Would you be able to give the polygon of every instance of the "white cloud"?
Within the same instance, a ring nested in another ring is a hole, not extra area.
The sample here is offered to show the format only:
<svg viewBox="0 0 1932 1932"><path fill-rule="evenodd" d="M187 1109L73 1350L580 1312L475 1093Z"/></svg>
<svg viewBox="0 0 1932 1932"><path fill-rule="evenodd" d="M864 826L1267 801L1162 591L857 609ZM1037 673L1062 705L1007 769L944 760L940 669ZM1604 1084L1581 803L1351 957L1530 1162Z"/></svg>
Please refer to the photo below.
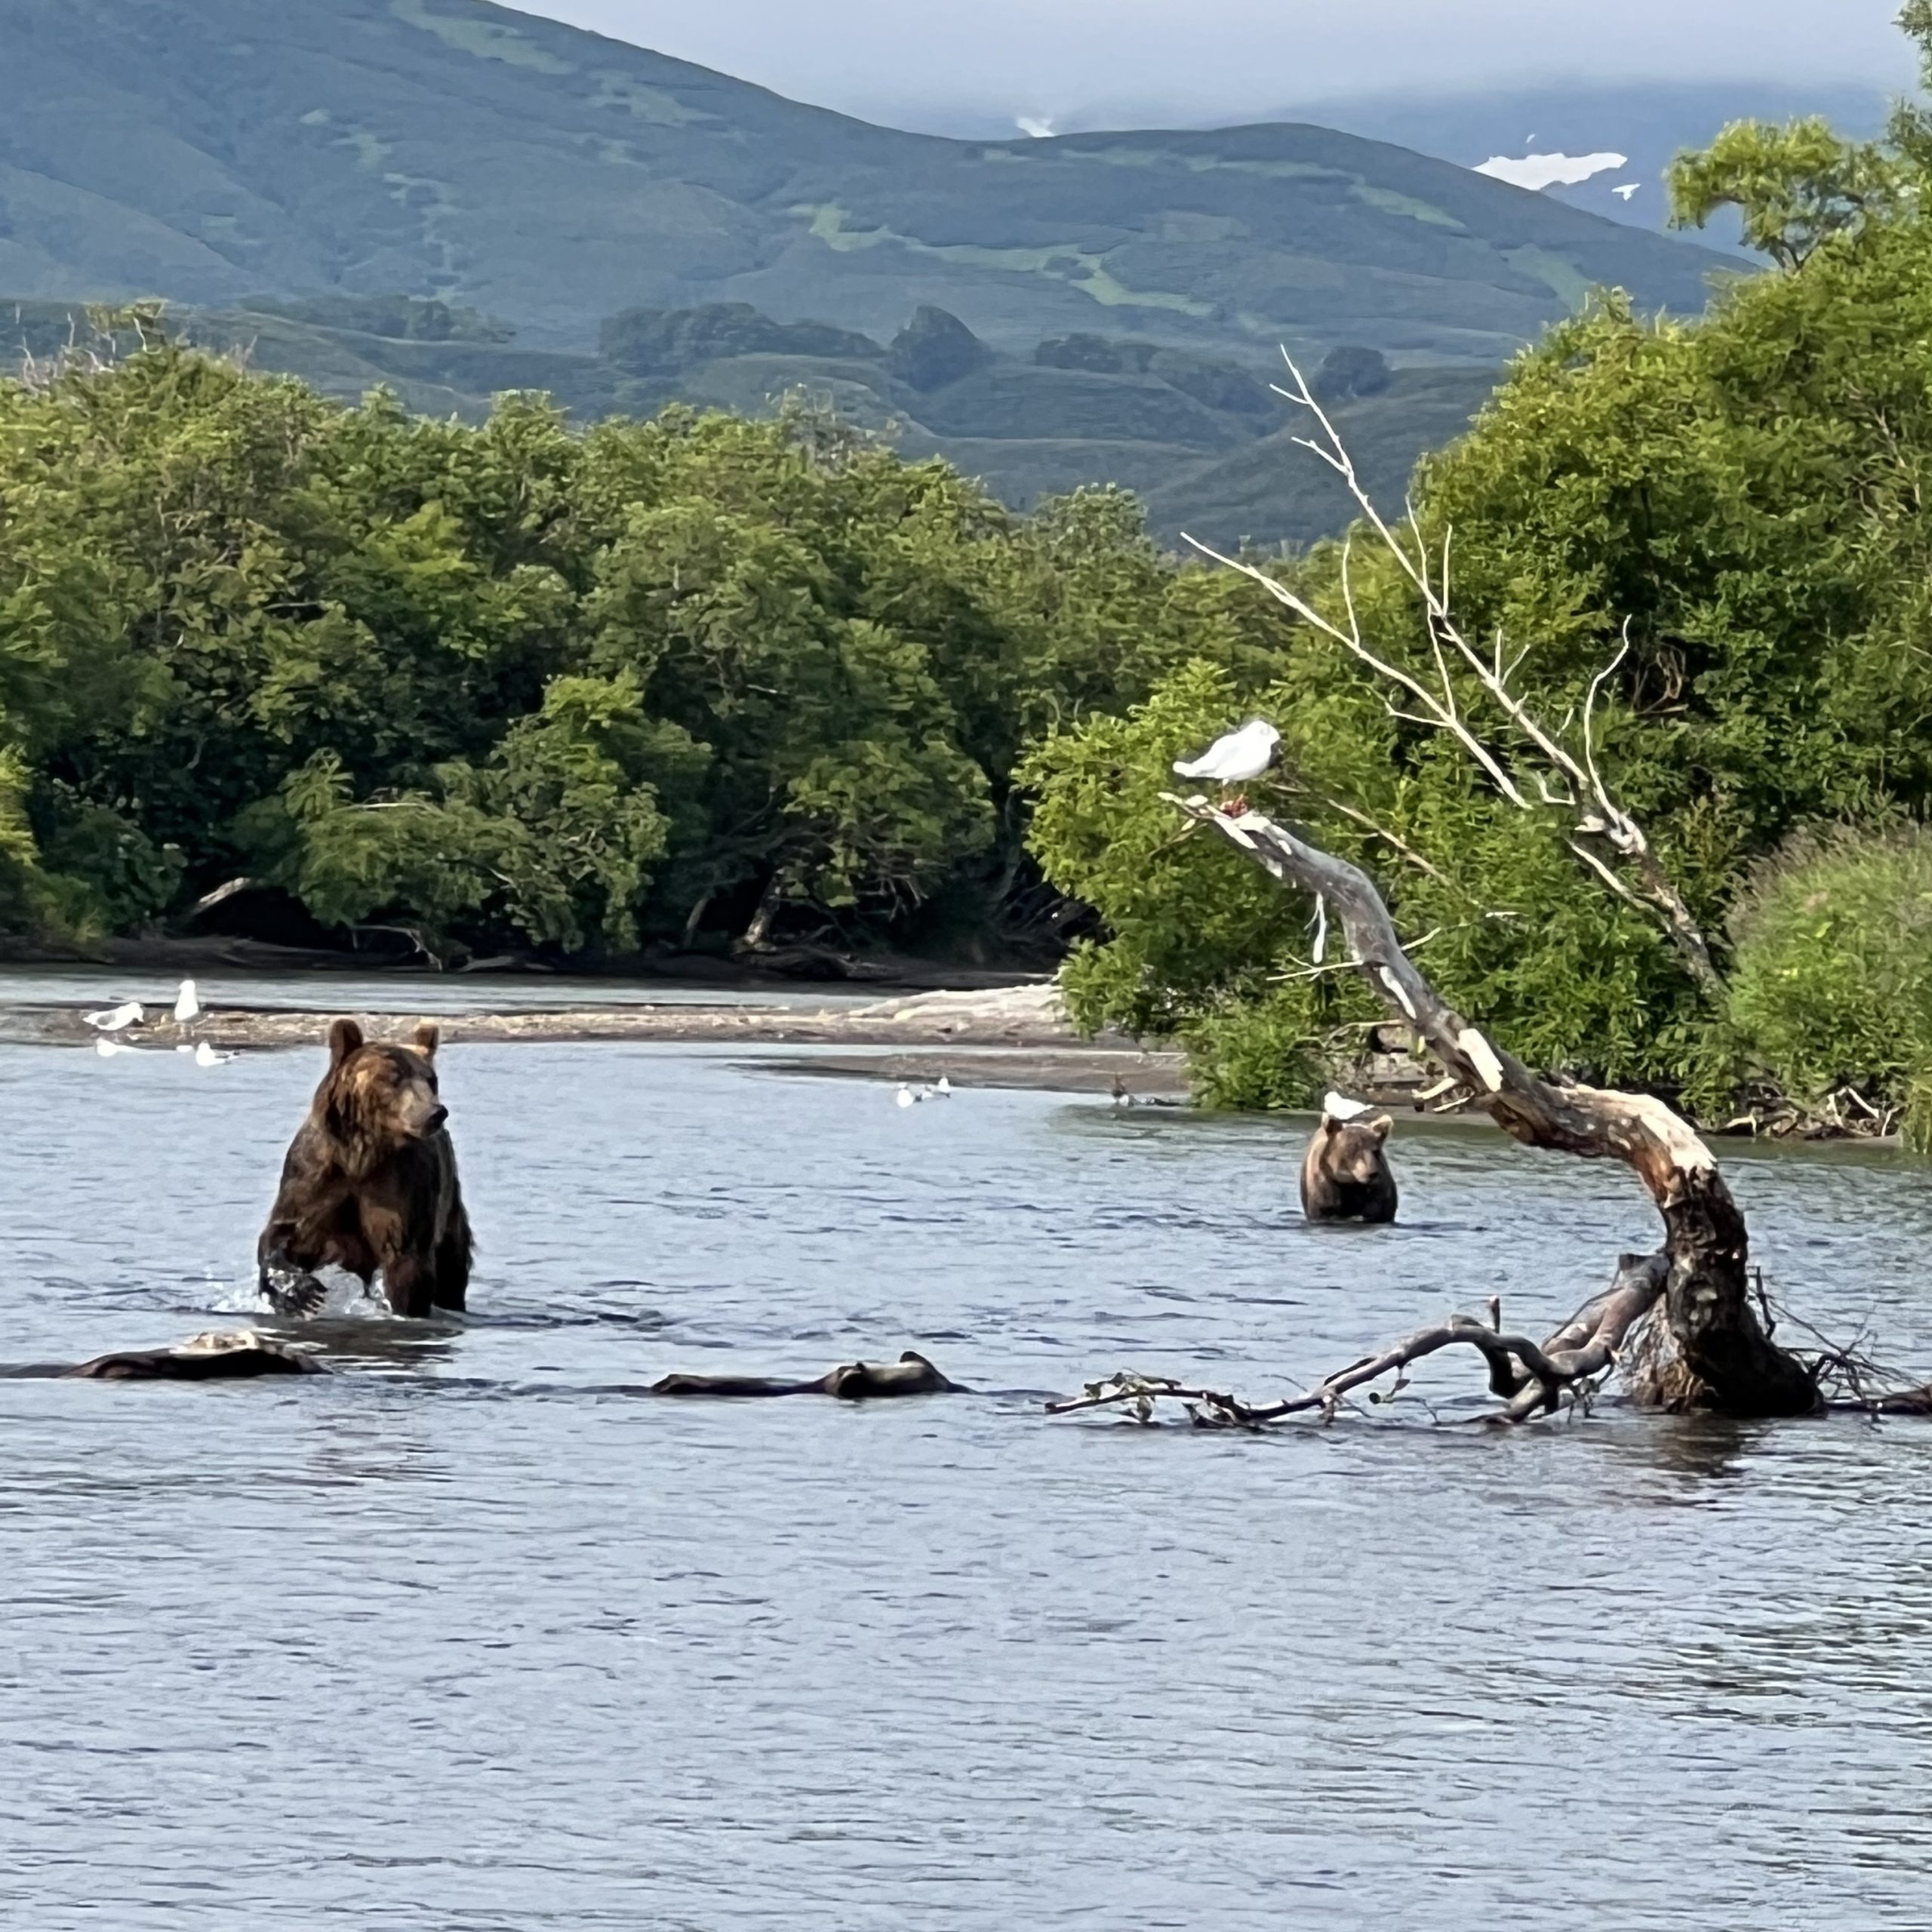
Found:
<svg viewBox="0 0 1932 1932"><path fill-rule="evenodd" d="M1643 184L1633 182L1614 186L1611 192L1629 203Z"/></svg>
<svg viewBox="0 0 1932 1932"><path fill-rule="evenodd" d="M1574 158L1560 153L1526 155L1520 158L1494 156L1479 165L1475 171L1527 189L1540 190L1554 185L1576 185L1601 173L1626 166L1629 158L1624 154L1604 152Z"/></svg>

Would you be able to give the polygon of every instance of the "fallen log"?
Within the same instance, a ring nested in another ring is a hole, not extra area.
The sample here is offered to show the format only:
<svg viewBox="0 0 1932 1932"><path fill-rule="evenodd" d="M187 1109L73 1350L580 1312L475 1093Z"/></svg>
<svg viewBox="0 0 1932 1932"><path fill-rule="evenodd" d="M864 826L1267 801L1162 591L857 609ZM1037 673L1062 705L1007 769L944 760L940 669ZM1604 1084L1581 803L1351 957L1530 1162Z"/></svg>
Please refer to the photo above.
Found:
<svg viewBox="0 0 1932 1932"><path fill-rule="evenodd" d="M838 1366L813 1380L795 1381L739 1375L674 1373L663 1377L646 1392L654 1395L723 1398L763 1398L817 1394L847 1401L888 1398L934 1393L965 1392L921 1355L906 1350L895 1364L878 1364L861 1362Z"/></svg>
<svg viewBox="0 0 1932 1932"><path fill-rule="evenodd" d="M82 1379L114 1381L139 1380L198 1381L245 1380L261 1377L327 1373L325 1365L311 1353L253 1331L208 1332L172 1347L109 1353L76 1364L28 1364L0 1370L7 1378Z"/></svg>
<svg viewBox="0 0 1932 1932"><path fill-rule="evenodd" d="M1315 848L1263 814L1170 796L1171 802L1289 888L1315 895L1340 921L1355 969L1379 1001L1411 1030L1423 1048L1512 1137L1529 1146L1619 1161L1632 1169L1663 1220L1663 1245L1654 1257L1625 1257L1612 1285L1541 1344L1458 1315L1340 1371L1306 1396L1255 1408L1211 1392L1155 1389L1195 1403L1199 1419L1257 1423L1313 1410L1331 1415L1351 1391L1449 1346L1470 1346L1484 1356L1507 1423L1546 1414L1614 1365L1623 1364L1633 1398L1647 1405L1757 1417L1810 1414L1823 1406L1816 1370L1772 1341L1753 1304L1746 1225L1709 1149L1693 1129L1659 1098L1543 1080L1449 1005L1404 953L1379 890L1361 869ZM1057 1410L1146 1402L1145 1377L1090 1385L1088 1394Z"/></svg>

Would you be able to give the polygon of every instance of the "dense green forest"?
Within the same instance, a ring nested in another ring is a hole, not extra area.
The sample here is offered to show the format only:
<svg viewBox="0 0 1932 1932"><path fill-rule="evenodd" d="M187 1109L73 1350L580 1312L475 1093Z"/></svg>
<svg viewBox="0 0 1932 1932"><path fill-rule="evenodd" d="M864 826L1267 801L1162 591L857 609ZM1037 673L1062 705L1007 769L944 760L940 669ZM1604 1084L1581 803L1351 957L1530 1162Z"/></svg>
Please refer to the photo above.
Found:
<svg viewBox="0 0 1932 1932"><path fill-rule="evenodd" d="M1902 108L1884 143L1851 143L1819 122L1734 128L1675 171L1679 219L1694 223L1729 207L1778 270L1724 290L1700 321L1653 318L1607 297L1521 357L1469 436L1422 467L1418 531L1396 534L1438 558L1453 532L1454 604L1466 635L1498 644L1531 711L1580 757L1592 748L1708 946L1716 970L1700 978L1649 908L1637 872L1579 860L1577 811L1531 792L1521 810L1389 677L1299 621L1258 665L1203 648L1140 705L1073 725L1033 755L1025 777L1041 797L1034 841L1054 881L1100 909L1109 936L1081 949L1066 974L1084 1017L1188 1038L1208 1093L1247 1105L1298 1100L1371 1013L1358 988L1312 956L1309 915L1232 854L1186 838L1159 795L1173 758L1253 709L1276 719L1287 740L1284 787L1267 795L1332 848L1369 865L1438 982L1534 1061L1586 1075L1680 1091L1707 1117L1788 1100L1844 1115L1925 1100L1932 1051L1925 814L1932 791L1932 118ZM1386 546L1358 531L1347 575L1365 641L1382 663L1451 696L1509 764L1537 766L1541 755L1453 649L1439 669L1417 592ZM1346 629L1343 550L1332 543L1275 571L1284 587ZM1932 4L1914 0L1903 20L1932 62ZM1601 682L1591 747L1580 736L1594 681Z"/></svg>
<svg viewBox="0 0 1932 1932"><path fill-rule="evenodd" d="M158 340L118 362L70 355L0 386L0 716L7 755L0 926L45 935L137 930L242 877L273 889L321 926L403 928L440 958L506 945L607 956L646 943L886 938L901 944L989 949L1050 940L1053 906L1026 866L1017 760L1050 730L1138 701L1194 651L1240 657L1241 586L1166 565L1123 494L1089 490L1019 519L940 461L910 462L821 416L795 411L767 421L678 410L574 432L546 401L509 397L482 425L416 418L380 394L356 408Z"/></svg>

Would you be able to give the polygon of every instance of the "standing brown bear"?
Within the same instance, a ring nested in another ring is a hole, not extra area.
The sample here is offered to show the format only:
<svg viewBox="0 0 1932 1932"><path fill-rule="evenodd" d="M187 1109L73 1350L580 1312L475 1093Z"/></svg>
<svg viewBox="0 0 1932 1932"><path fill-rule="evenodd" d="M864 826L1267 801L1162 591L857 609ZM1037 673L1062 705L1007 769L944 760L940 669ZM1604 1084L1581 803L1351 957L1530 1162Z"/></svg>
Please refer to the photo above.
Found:
<svg viewBox="0 0 1932 1932"><path fill-rule="evenodd" d="M313 1312L326 1294L312 1271L333 1263L359 1277L366 1287L380 1269L389 1303L396 1315L421 1319L435 1309L463 1309L473 1250L435 1066L439 1030L426 1022L415 1029L413 1047L368 1041L354 1020L340 1018L329 1030L329 1067L285 1159L278 1195L257 1245L260 1291L283 1312Z"/></svg>
<svg viewBox="0 0 1932 1932"><path fill-rule="evenodd" d="M1367 1108L1330 1094L1324 1101L1322 1118L1304 1157L1300 1182L1301 1202L1306 1218L1311 1221L1356 1220L1384 1224L1396 1218L1397 1186L1386 1158L1385 1144L1392 1123L1384 1113L1370 1116Z"/></svg>

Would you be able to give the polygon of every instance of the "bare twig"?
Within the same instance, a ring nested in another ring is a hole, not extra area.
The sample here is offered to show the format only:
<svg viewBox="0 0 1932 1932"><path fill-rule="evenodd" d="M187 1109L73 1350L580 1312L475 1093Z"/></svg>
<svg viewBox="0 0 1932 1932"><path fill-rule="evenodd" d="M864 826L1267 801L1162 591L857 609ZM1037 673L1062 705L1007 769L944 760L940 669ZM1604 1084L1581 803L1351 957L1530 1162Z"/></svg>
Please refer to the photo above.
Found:
<svg viewBox="0 0 1932 1932"><path fill-rule="evenodd" d="M1407 1367L1451 1347L1466 1346L1481 1355L1488 1368L1490 1389L1504 1404L1484 1419L1512 1426L1556 1411L1615 1364L1624 1339L1663 1296L1669 1269L1665 1255L1623 1256L1614 1282L1541 1344L1502 1331L1500 1300L1491 1299L1488 1323L1455 1314L1337 1371L1303 1394L1266 1404L1251 1404L1230 1395L1127 1371L1086 1387L1081 1396L1048 1405L1049 1414L1067 1414L1104 1407L1118 1410L1141 1422L1152 1422L1162 1400L1180 1400L1197 1425L1252 1429L1306 1415L1329 1423L1354 1392L1393 1376L1390 1388L1370 1394L1370 1402L1384 1407L1408 1386Z"/></svg>
<svg viewBox="0 0 1932 1932"><path fill-rule="evenodd" d="M1293 440L1312 451L1340 475L1362 515L1420 596L1434 680L1429 683L1377 653L1364 638L1353 590L1352 543L1345 540L1339 571L1346 624L1337 624L1269 572L1186 537L1196 550L1246 577L1402 694L1415 709L1384 699L1390 715L1453 737L1509 804L1523 811L1558 810L1571 820L1565 844L1622 900L1658 923L1700 990L1715 1000L1725 991L1704 935L1635 818L1617 801L1599 768L1595 716L1605 688L1630 650L1628 622L1617 652L1591 681L1580 719L1581 757L1545 724L1510 681L1528 647L1506 663L1500 632L1487 656L1472 644L1457 623L1450 604L1451 531L1444 531L1439 566L1434 566L1417 508L1407 506L1413 549L1386 522L1361 481L1340 435L1300 370L1284 351L1293 386L1276 391L1312 415L1319 434ZM1453 664L1472 678L1541 761L1542 770L1522 774L1478 731L1460 703ZM1620 877L1617 866L1628 866L1634 881Z"/></svg>

